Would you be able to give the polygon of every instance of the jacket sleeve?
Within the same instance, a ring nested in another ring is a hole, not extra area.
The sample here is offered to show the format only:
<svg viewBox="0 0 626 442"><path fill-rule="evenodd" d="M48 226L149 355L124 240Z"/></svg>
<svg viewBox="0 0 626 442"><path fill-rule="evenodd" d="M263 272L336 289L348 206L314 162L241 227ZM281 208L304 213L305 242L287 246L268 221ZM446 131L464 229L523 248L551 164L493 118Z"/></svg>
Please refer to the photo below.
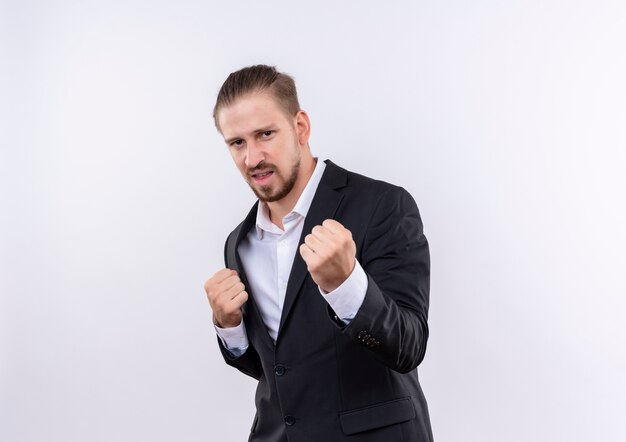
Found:
<svg viewBox="0 0 626 442"><path fill-rule="evenodd" d="M423 228L418 209L413 199L406 190L394 186L382 194L371 216L360 251L359 260L368 277L368 288L362 304L353 320L341 329L343 333L372 352L376 359L393 370L403 373L413 370L422 362L425 353L428 336L427 322L429 297L430 263L428 243L423 233Z"/></svg>
<svg viewBox="0 0 626 442"><path fill-rule="evenodd" d="M262 367L258 354L252 345L249 345L245 352L241 356L235 357L226 349L219 338L217 337L218 344L223 357L227 364L237 369L241 372L257 380L260 379L262 372Z"/></svg>

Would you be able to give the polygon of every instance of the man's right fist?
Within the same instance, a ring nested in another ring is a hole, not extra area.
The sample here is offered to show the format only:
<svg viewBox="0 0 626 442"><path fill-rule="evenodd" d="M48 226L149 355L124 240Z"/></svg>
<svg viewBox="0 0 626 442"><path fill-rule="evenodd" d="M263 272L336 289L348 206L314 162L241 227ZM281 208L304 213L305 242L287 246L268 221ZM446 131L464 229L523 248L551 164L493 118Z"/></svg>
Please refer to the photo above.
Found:
<svg viewBox="0 0 626 442"><path fill-rule="evenodd" d="M223 328L237 327L241 322L242 318L241 306L248 300L248 295L245 290L245 286L241 281L236 271L224 268L217 272L205 282L204 286L210 306L213 312L214 320L217 326Z"/></svg>

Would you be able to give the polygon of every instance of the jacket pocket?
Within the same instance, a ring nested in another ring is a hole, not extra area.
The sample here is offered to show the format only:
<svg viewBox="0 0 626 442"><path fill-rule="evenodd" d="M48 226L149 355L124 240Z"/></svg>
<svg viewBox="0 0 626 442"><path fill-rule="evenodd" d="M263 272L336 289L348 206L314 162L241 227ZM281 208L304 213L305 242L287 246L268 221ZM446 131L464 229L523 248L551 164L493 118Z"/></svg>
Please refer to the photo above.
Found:
<svg viewBox="0 0 626 442"><path fill-rule="evenodd" d="M357 409L343 412L339 416L341 426L344 434L350 435L403 422L414 419L416 415L415 409L411 397L407 397Z"/></svg>

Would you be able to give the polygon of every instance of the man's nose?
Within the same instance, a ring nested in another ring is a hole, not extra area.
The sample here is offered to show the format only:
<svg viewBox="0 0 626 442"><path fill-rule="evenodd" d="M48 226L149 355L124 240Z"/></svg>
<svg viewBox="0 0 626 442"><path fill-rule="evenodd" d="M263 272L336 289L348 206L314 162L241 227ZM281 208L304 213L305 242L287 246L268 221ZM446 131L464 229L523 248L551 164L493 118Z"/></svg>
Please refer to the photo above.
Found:
<svg viewBox="0 0 626 442"><path fill-rule="evenodd" d="M247 144L247 149L245 163L247 168L253 168L257 166L260 162L264 160L264 153L258 144L252 142Z"/></svg>

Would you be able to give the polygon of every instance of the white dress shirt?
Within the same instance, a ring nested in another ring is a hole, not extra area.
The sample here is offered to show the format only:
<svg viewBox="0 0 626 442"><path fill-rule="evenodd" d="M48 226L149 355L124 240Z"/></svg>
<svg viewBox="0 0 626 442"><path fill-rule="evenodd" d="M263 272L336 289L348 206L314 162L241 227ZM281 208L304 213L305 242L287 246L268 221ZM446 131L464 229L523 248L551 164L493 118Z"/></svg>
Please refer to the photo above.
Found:
<svg viewBox="0 0 626 442"><path fill-rule="evenodd" d="M289 277L302 232L305 219L326 166L324 162L318 160L314 171L292 211L282 218L284 231L270 221L268 205L261 202L257 211L256 228L251 230L238 246L238 250L249 285L246 290L252 294L271 338L276 342ZM338 317L346 323L353 319L361 305L365 296L368 284L365 272L357 261L353 271L346 281L333 291L326 293L320 288L320 294L329 304ZM238 326L230 328L215 327L217 333L226 348L235 356L243 355L249 344L243 321Z"/></svg>

